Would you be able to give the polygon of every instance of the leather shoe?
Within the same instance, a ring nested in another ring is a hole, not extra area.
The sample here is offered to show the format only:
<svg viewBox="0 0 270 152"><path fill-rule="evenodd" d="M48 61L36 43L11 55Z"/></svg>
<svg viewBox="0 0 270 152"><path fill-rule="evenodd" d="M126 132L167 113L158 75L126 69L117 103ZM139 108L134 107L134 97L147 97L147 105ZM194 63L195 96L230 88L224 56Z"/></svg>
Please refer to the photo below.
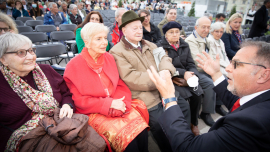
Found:
<svg viewBox="0 0 270 152"><path fill-rule="evenodd" d="M193 126L195 125L191 124L191 130L195 136L201 135L200 134L200 130L199 132L198 126Z"/></svg>
<svg viewBox="0 0 270 152"><path fill-rule="evenodd" d="M215 110L216 112L217 113L221 115L221 116L225 116L228 112L225 111L221 106L219 107L216 106Z"/></svg>
<svg viewBox="0 0 270 152"><path fill-rule="evenodd" d="M215 122L209 113L202 113L201 112L200 117L205 123L206 124L209 126L213 126L213 125Z"/></svg>

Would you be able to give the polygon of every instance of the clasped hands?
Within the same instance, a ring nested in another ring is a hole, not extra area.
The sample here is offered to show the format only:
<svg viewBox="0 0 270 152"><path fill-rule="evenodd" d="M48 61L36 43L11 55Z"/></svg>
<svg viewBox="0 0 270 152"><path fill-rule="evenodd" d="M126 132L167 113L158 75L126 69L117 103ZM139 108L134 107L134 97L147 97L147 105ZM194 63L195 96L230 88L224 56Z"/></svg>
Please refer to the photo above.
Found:
<svg viewBox="0 0 270 152"><path fill-rule="evenodd" d="M111 106L109 110L109 116L114 117L124 117L124 115L129 113L130 112L126 112L126 105L123 100L125 99L125 96L121 97L123 98L118 99L114 99L111 104Z"/></svg>

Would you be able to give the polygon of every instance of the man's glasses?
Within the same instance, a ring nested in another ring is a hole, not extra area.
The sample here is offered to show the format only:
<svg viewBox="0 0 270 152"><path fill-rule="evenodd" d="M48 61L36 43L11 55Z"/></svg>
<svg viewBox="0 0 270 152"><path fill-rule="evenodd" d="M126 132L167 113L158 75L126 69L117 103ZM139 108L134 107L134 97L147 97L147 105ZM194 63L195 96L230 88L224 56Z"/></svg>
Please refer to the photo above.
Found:
<svg viewBox="0 0 270 152"><path fill-rule="evenodd" d="M266 69L267 69L265 66L258 64L249 63L243 62L232 60L230 62L233 66L235 70L237 67L238 66L241 64L247 64L256 66L260 66Z"/></svg>
<svg viewBox="0 0 270 152"><path fill-rule="evenodd" d="M5 32L9 32L11 30L8 28L0 28L0 32L4 31Z"/></svg>
<svg viewBox="0 0 270 152"><path fill-rule="evenodd" d="M27 50L22 49L17 51L11 52L7 52L4 54L10 54L15 53L20 57L22 58L26 56L28 51L31 55L34 55L36 52L36 48L30 48Z"/></svg>

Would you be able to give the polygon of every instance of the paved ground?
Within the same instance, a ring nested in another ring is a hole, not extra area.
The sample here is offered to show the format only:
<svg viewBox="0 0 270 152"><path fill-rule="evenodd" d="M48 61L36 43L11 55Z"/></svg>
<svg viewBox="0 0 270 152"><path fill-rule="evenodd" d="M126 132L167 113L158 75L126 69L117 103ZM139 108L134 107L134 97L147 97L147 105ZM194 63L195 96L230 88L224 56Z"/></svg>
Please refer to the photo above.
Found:
<svg viewBox="0 0 270 152"><path fill-rule="evenodd" d="M151 135L151 132L148 137L149 141L148 146L149 144L148 149L149 147L149 152L160 152L160 151L153 139ZM206 133L207 133L210 128L210 127L205 124L202 119L199 119L199 126L198 126L201 133L201 134ZM212 118L216 121L220 118L222 117L220 115L216 113L217 114L212 114ZM60 66L65 67L66 65L65 61L63 60L60 64ZM222 107L228 111L225 107L225 106Z"/></svg>

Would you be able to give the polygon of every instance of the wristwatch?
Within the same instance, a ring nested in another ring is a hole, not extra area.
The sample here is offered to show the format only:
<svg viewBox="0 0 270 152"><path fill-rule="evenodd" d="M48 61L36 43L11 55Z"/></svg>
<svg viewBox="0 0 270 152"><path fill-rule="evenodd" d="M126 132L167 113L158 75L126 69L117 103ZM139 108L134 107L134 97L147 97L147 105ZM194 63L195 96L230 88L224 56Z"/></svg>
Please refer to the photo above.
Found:
<svg viewBox="0 0 270 152"><path fill-rule="evenodd" d="M165 98L167 99L162 98L162 102L164 108L166 104L170 102L177 101L177 97L172 97L170 98Z"/></svg>

